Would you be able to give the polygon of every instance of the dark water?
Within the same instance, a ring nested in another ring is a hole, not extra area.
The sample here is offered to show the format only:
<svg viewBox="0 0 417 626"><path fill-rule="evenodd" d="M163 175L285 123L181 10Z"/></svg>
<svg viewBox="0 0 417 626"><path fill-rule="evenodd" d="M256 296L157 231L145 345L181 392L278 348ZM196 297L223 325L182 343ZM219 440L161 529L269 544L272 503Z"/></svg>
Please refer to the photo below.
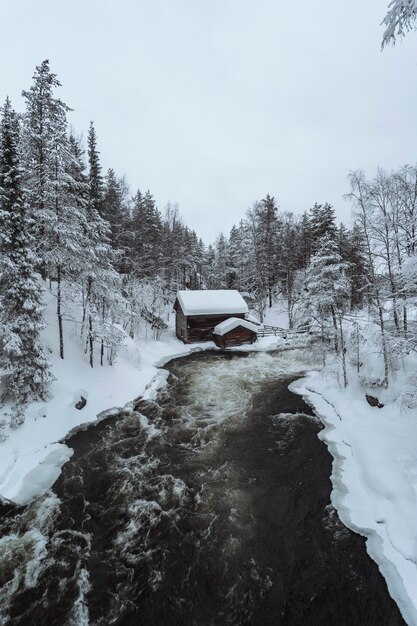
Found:
<svg viewBox="0 0 417 626"><path fill-rule="evenodd" d="M16 510L2 509L0 549L0 623L10 625L112 624L123 625L324 625L395 625L404 623L374 562L367 557L363 538L343 527L330 503L331 459L324 444L316 437L321 425L301 399L287 390L288 384L305 365L299 353L274 355L254 354L244 356L203 353L171 362L169 385L160 392L156 402L138 401L135 412L111 419L72 437L68 443L76 451L52 490L30 506Z"/></svg>

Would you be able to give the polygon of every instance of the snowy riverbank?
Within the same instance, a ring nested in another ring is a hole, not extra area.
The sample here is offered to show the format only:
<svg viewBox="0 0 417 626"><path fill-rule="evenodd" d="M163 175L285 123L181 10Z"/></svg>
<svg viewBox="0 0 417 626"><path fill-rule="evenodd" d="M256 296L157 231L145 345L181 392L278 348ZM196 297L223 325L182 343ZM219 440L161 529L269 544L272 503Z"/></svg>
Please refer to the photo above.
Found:
<svg viewBox="0 0 417 626"><path fill-rule="evenodd" d="M415 411L404 411L388 389L379 396L385 407L380 409L371 406L366 402L364 389L359 386L354 377L346 390L342 390L332 377L324 370L321 374L313 373L292 385L291 389L302 396L313 408L325 426L320 435L334 458L332 476L332 502L346 526L367 537L367 549L369 554L377 563L387 583L390 594L396 601L407 624L417 626L417 423Z"/></svg>
<svg viewBox="0 0 417 626"><path fill-rule="evenodd" d="M170 331L164 341L150 341L141 343L140 347L133 341L126 341L115 365L91 368L82 357L77 346L68 344L68 354L65 360L54 359L52 370L56 379L51 385L52 399L47 403L33 403L27 408L24 424L14 430L7 426L3 432L7 439L0 443L0 498L19 504L26 504L49 488L58 477L62 466L72 455L72 450L60 441L76 429L99 421L124 407L127 411L131 410L130 402L139 396L149 397L164 381L163 371L156 368L173 357L185 355L194 350L215 348L214 344L183 345ZM87 399L87 404L83 410L76 410L75 405L82 395Z"/></svg>
<svg viewBox="0 0 417 626"><path fill-rule="evenodd" d="M115 364L91 367L76 335L77 331L71 323L65 324L65 360L59 359L58 336L56 329L56 300L50 292L46 292L46 307L45 316L47 325L42 338L45 351L50 359L55 380L51 386L51 399L47 402L32 403L27 407L24 424L15 429L10 428L10 407L6 405L0 408L0 419L3 423L0 433L0 499L21 505L26 504L47 490L59 476L62 466L72 455L72 451L62 440L70 433L83 426L95 423L123 408L127 411L132 410L132 400L140 396L151 397L166 380L166 373L157 368L173 358L185 355L197 350L217 349L214 343L185 345L176 338L173 328L169 329L159 341L125 339ZM279 342L275 337L261 339L256 345L257 350L269 349ZM82 410L76 410L75 405L82 395L88 402ZM274 311L275 316L282 323L284 316Z"/></svg>

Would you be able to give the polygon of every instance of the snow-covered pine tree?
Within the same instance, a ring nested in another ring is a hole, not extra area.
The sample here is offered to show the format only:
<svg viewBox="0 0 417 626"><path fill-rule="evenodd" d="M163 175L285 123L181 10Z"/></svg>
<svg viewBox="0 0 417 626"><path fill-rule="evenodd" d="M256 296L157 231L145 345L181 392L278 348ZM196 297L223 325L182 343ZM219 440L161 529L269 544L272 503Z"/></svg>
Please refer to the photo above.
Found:
<svg viewBox="0 0 417 626"><path fill-rule="evenodd" d="M296 309L301 297L302 289L302 284L301 269L304 263L303 238L303 232L298 221L291 212L285 212L281 214L281 224L277 243L278 255L278 277L281 294L283 295L286 306L288 316L289 328L293 328L295 320Z"/></svg>
<svg viewBox="0 0 417 626"><path fill-rule="evenodd" d="M228 246L228 242L224 234L220 233L216 239L214 247L214 265L213 270L215 277L215 286L219 289L225 289L229 288L228 270L230 265Z"/></svg>
<svg viewBox="0 0 417 626"><path fill-rule="evenodd" d="M347 275L350 281L351 287L350 303L352 309L360 308L365 304L369 302L368 283L369 285L369 270L365 248L365 243L362 231L358 224L354 224L352 230L348 232L348 237L345 260L349 265L347 271Z"/></svg>
<svg viewBox="0 0 417 626"><path fill-rule="evenodd" d="M132 217L135 230L134 246L135 268L135 275L141 278L155 278L163 264L162 241L162 223L161 216L155 204L155 200L149 190L144 195L138 190L133 200ZM178 227L179 220L175 218L173 226Z"/></svg>
<svg viewBox="0 0 417 626"><path fill-rule="evenodd" d="M60 357L64 359L63 306L63 282L79 272L79 264L85 244L84 233L81 226L83 222L83 210L77 197L78 189L77 183L70 174L77 168L67 132L67 114L69 107L54 96L54 90L61 85L56 76L50 70L48 61L44 61L35 71L31 88L23 93L26 100L26 112L23 119L21 149L24 156L25 185L35 221L36 250L41 260L41 266L44 277L48 276L55 285L54 294L56 298L59 335Z"/></svg>
<svg viewBox="0 0 417 626"><path fill-rule="evenodd" d="M272 295L277 279L277 267L278 249L277 245L278 239L278 233L280 225L278 218L278 208L273 197L268 194L259 204L259 211L258 215L260 236L259 235L260 248L259 253L266 281L268 296L268 306L272 308Z"/></svg>
<svg viewBox="0 0 417 626"><path fill-rule="evenodd" d="M262 322L264 316L267 297L269 306L272 306L272 292L277 279L277 236L278 228L277 209L274 198L267 195L263 200L254 204L252 208L248 210L246 216L247 240L251 257L250 265L252 269L252 275L249 289L256 299L257 311Z"/></svg>
<svg viewBox="0 0 417 626"><path fill-rule="evenodd" d="M103 190L104 186L100 163L99 152L97 149L97 137L93 122L91 120L89 128L87 141L88 149L88 157L89 171L88 175L89 195L89 206L93 209L100 215L102 210L103 194Z"/></svg>
<svg viewBox="0 0 417 626"><path fill-rule="evenodd" d="M110 242L114 250L119 250L122 256L122 241L123 233L128 223L129 216L125 214L123 203L122 191L120 183L114 171L111 167L107 172L104 181L104 191L103 195L101 215L110 225Z"/></svg>
<svg viewBox="0 0 417 626"><path fill-rule="evenodd" d="M304 212L301 222L300 229L300 235L301 243L300 241L301 251L302 267L306 269L310 260L311 255L312 251L312 243L311 226L310 219L307 213L308 212Z"/></svg>
<svg viewBox="0 0 417 626"><path fill-rule="evenodd" d="M18 426L23 420L24 405L34 400L46 400L48 396L48 386L53 378L38 335L44 327L42 292L34 270L37 259L34 253L33 224L23 197L21 183L22 173L18 154L19 129L16 115L8 98L4 106L0 130L0 229L2 280L1 319L1 339L2 365L5 371L6 387L4 396L12 399L16 405L12 426Z"/></svg>
<svg viewBox="0 0 417 626"><path fill-rule="evenodd" d="M337 229L335 221L335 216L333 207L329 203L321 204L316 203L311 209L309 218L310 222L311 252L314 254L318 249L321 238L325 235L329 235L332 239L337 239Z"/></svg>
<svg viewBox="0 0 417 626"><path fill-rule="evenodd" d="M317 252L312 257L306 275L306 286L307 290L306 303L308 310L324 329L329 319L333 327L333 337L335 352L341 355L342 361L345 387L347 382L343 325L342 321L343 315L349 305L350 285L346 275L348 264L343 261L338 249L337 242L329 232L319 240Z"/></svg>
<svg viewBox="0 0 417 626"><path fill-rule="evenodd" d="M117 253L112 247L110 242L111 230L110 224L99 214L103 209L103 183L95 130L91 122L88 137L88 156L89 170L87 179L88 187L88 200L86 210L86 235L88 240L87 259L82 279L83 289L83 313L81 331L89 357L90 366L94 368L94 348L97 343L100 347L100 364L104 364L104 353L106 348L109 361L113 362L121 336L120 329L116 326L118 322L122 323L122 318L126 310L125 302L121 291L122 285L120 277L114 268L117 258Z"/></svg>

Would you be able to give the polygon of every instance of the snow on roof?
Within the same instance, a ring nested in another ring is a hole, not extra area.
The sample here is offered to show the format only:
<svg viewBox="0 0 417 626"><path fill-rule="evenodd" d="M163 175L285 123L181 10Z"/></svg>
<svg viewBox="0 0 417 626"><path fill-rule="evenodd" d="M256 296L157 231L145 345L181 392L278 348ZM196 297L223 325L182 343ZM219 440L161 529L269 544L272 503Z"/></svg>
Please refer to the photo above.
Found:
<svg viewBox="0 0 417 626"><path fill-rule="evenodd" d="M241 319L233 317L228 319L215 326L213 332L214 334L222 336L231 330L235 328L240 326L248 329L256 333L258 328L252 323L246 320Z"/></svg>
<svg viewBox="0 0 417 626"><path fill-rule="evenodd" d="M248 313L248 306L240 294L237 290L197 290L193 291L178 291L177 298L182 310L185 315L195 315L236 314L243 314Z"/></svg>
<svg viewBox="0 0 417 626"><path fill-rule="evenodd" d="M262 325L261 324L260 320L256 318L256 317L249 313L247 314L245 314L245 320L249 321L258 326Z"/></svg>

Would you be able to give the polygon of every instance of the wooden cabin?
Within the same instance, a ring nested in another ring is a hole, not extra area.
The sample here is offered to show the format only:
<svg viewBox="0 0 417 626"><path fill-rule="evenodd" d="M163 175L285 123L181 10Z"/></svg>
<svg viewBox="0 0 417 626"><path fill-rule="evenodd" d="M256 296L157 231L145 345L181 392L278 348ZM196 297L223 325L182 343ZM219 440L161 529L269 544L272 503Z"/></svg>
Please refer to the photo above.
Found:
<svg viewBox="0 0 417 626"><path fill-rule="evenodd" d="M234 317L231 317L217 325L214 329L214 338L216 345L224 349L224 348L236 346L244 344L253 344L257 339L257 326L247 320Z"/></svg>
<svg viewBox="0 0 417 626"><path fill-rule="evenodd" d="M248 306L238 291L234 290L198 290L194 291L178 291L174 307L176 314L176 336L185 343L189 343L214 340L214 328L231 317L243 319L248 312Z"/></svg>

